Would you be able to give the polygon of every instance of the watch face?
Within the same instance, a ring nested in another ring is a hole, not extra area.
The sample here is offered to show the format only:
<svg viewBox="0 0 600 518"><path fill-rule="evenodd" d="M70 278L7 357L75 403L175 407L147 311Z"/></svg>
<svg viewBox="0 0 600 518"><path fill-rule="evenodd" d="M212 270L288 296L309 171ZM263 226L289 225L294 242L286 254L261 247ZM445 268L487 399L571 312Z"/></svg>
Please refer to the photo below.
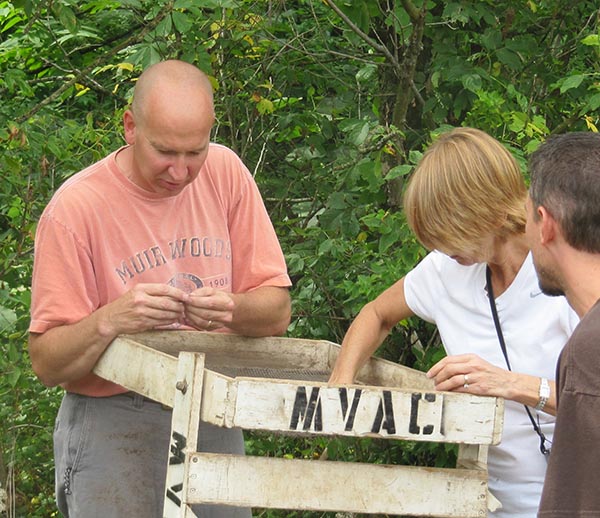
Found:
<svg viewBox="0 0 600 518"><path fill-rule="evenodd" d="M549 398L550 396L550 387L547 379L543 378L542 378L540 383L540 387L539 392L540 397Z"/></svg>
<svg viewBox="0 0 600 518"><path fill-rule="evenodd" d="M540 380L539 395L539 399L537 404L535 408L538 410L542 410L547 402L550 396L550 387L547 378L541 378Z"/></svg>

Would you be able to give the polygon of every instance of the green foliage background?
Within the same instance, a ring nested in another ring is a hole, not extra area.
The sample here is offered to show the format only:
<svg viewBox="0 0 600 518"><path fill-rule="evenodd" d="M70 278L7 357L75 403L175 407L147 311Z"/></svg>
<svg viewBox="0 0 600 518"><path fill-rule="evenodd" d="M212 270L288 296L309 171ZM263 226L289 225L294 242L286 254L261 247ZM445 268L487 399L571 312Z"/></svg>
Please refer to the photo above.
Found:
<svg viewBox="0 0 600 518"><path fill-rule="evenodd" d="M54 190L68 177L122 144L120 121L136 78L144 67L161 59L175 57L194 62L213 77L217 100L217 122L213 138L237 151L256 177L281 240L293 281L293 319L288 336L340 341L360 307L412 268L425 253L407 229L400 203L404 181L435 134L452 126L469 125L484 129L509 146L521 162L549 133L577 130L597 131L600 96L600 12L595 1L534 0L524 1L454 0L353 1L147 0L17 0L0 2L0 385L0 482L9 492L7 516L54 517L51 435L61 390L43 388L30 371L26 345L35 223ZM344 460L442 465L454 463L454 450L440 445L288 438L251 433L247 450L256 454L313 458L323 456ZM433 328L419 321L406 321L399 325L377 354L423 370L443 355ZM329 514L257 510L258 516L324 516Z"/></svg>

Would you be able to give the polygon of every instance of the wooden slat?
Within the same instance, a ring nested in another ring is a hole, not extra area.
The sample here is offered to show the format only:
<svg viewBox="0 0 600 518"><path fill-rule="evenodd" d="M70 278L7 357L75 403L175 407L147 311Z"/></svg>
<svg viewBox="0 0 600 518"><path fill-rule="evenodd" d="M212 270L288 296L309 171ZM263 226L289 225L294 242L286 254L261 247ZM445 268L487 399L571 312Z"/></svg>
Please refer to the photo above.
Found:
<svg viewBox="0 0 600 518"><path fill-rule="evenodd" d="M329 341L279 337L268 337L256 338L220 333L209 333L197 331L155 331L126 336L128 338L175 357L180 351L201 352L206 354L206 367L216 371L222 366L229 368L239 366L245 368L297 369L311 369L319 371L331 371L341 348L338 344ZM369 385L414 388L422 390L433 390L433 381L417 370L378 358L372 357L358 373L356 382Z"/></svg>
<svg viewBox="0 0 600 518"><path fill-rule="evenodd" d="M220 333L211 333L196 331L155 331L128 336L129 338L171 355L175 356L182 351L206 353L206 366L211 369L215 369L222 365L227 366L233 366L271 368L287 368L328 369L329 343L325 342L279 337L266 337L256 338Z"/></svg>
<svg viewBox="0 0 600 518"><path fill-rule="evenodd" d="M497 444L501 436L503 416L503 401L499 398L485 398L466 394L431 392L416 389L408 390L391 387L359 386L329 387L325 383L257 378L230 378L206 369L207 377L202 397L203 401L202 419L218 426L234 427L283 433L334 434L352 436L370 436L399 439L477 444ZM118 338L107 350L95 368L95 372L132 390L172 407L175 381L177 374L177 358L129 338Z"/></svg>
<svg viewBox="0 0 600 518"><path fill-rule="evenodd" d="M139 393L172 408L175 386L174 385L177 375L177 358L156 350L130 338L118 337L110 345L99 360L94 368L94 372L105 379L112 381L128 389Z"/></svg>
<svg viewBox="0 0 600 518"><path fill-rule="evenodd" d="M485 469L487 465L488 452L489 447L485 445L475 444L460 444L457 459L457 467L469 469Z"/></svg>
<svg viewBox="0 0 600 518"><path fill-rule="evenodd" d="M451 469L439 469L339 462L295 460L196 453L190 459L190 481L188 487L188 502L193 503L209 503L270 508L309 510L331 510L361 513L384 513L420 516L457 517L465 518L486 516L487 474L483 471Z"/></svg>
<svg viewBox="0 0 600 518"><path fill-rule="evenodd" d="M167 468L163 516L167 517L192 518L196 516L186 503L185 498L189 476L189 455L195 453L197 445L202 399L202 390L204 371L204 358L202 354L182 352L179 356L172 420L171 435Z"/></svg>
<svg viewBox="0 0 600 518"><path fill-rule="evenodd" d="M489 448L487 445L468 444L461 444L459 447L458 456L456 466L457 468L475 470L487 470L487 463ZM487 507L489 511L493 512L501 508L502 506L499 500L488 490L487 493Z"/></svg>
<svg viewBox="0 0 600 518"><path fill-rule="evenodd" d="M371 358L359 371L356 377L356 381L361 384L386 387L413 388L413 389L433 391L435 385L433 380L426 377L425 373L385 360L378 358Z"/></svg>
<svg viewBox="0 0 600 518"><path fill-rule="evenodd" d="M497 399L457 393L410 391L401 389L359 386L331 387L324 383L281 380L238 378L230 381L208 370L203 398L207 402L203 408L202 419L219 426L238 427L245 429L266 430L284 434L300 433L347 436L365 436L408 440L478 444L497 444L500 438L498 431L503 419L502 406Z"/></svg>

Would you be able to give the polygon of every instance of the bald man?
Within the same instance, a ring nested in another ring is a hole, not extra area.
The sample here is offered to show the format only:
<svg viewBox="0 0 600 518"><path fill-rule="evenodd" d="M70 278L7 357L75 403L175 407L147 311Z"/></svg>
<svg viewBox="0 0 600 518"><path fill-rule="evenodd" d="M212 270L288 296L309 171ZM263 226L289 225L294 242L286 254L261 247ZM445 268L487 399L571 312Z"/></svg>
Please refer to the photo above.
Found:
<svg viewBox="0 0 600 518"><path fill-rule="evenodd" d="M162 517L165 479L172 411L93 374L92 369L110 342L119 335L158 329L192 329L228 332L250 336L283 335L290 321L289 279L284 257L256 184L241 160L229 148L209 142L214 119L213 94L209 78L193 65L172 59L154 65L143 72L135 86L133 103L123 116L125 146L70 178L58 189L41 217L36 233L29 348L33 369L43 384L66 389L54 430L57 505L64 517ZM242 432L201 424L198 451L244 453ZM205 506L195 510L205 517L250 517L250 510Z"/></svg>

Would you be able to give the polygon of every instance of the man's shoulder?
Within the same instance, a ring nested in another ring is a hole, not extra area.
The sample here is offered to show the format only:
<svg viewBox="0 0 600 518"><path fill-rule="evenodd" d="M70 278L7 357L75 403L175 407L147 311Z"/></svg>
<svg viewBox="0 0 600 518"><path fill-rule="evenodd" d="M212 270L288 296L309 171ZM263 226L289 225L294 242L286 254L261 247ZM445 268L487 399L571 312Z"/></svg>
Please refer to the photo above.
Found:
<svg viewBox="0 0 600 518"><path fill-rule="evenodd" d="M590 330L596 334L600 334L600 298L590 309L587 314L585 314L581 320L581 328L583 329Z"/></svg>
<svg viewBox="0 0 600 518"><path fill-rule="evenodd" d="M209 152L207 158L207 162L210 163L217 161L237 161L241 162L241 160L237 153L232 149L226 145L214 142L209 143Z"/></svg>
<svg viewBox="0 0 600 518"><path fill-rule="evenodd" d="M83 204L89 206L94 198L101 199L105 198L107 186L107 173L112 154L111 154L74 174L65 180L59 188L55 192L47 206L46 212L55 210L58 206L68 208L72 208Z"/></svg>
<svg viewBox="0 0 600 518"><path fill-rule="evenodd" d="M56 194L57 195L91 186L95 184L101 185L105 183L105 177L99 179L99 175L105 174L109 167L110 161L114 154L114 152L92 164L77 172L65 180L65 182L57 189Z"/></svg>
<svg viewBox="0 0 600 518"><path fill-rule="evenodd" d="M252 179L250 172L237 153L226 145L211 142L208 155L203 167L206 176L210 177L215 184L223 185L232 183L241 185L245 184Z"/></svg>

